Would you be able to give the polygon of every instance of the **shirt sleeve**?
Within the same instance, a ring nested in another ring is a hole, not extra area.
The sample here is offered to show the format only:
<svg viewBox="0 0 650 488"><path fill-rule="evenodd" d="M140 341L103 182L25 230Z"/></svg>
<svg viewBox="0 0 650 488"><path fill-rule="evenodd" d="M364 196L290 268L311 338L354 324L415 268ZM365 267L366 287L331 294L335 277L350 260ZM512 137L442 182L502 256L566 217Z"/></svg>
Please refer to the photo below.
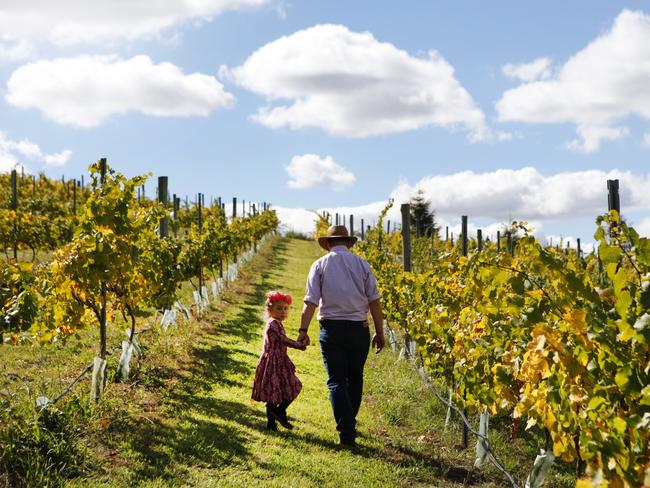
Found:
<svg viewBox="0 0 650 488"><path fill-rule="evenodd" d="M321 296L321 283L318 262L314 262L311 267L309 273L306 284L306 294L304 298L304 302L309 302L314 304L318 307Z"/></svg>
<svg viewBox="0 0 650 488"><path fill-rule="evenodd" d="M369 303L376 300L380 298L376 279L369 264L366 263L366 273L367 271L365 282L365 293Z"/></svg>

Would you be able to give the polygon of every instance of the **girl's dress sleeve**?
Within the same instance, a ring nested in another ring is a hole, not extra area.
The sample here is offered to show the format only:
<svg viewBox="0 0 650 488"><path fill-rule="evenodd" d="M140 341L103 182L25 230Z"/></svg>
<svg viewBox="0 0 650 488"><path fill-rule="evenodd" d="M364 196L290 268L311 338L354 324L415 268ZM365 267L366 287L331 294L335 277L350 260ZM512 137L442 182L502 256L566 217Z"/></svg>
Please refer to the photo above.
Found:
<svg viewBox="0 0 650 488"><path fill-rule="evenodd" d="M303 344L287 337L286 333L283 328L278 322L274 320L269 326L268 331L269 339L274 341L278 341L288 347L299 349L303 348Z"/></svg>

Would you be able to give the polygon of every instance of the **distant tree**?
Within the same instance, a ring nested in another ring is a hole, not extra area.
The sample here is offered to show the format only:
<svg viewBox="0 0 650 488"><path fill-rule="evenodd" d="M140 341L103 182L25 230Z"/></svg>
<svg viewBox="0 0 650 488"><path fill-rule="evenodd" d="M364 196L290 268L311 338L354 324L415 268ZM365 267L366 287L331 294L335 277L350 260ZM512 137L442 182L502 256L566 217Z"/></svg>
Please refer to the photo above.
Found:
<svg viewBox="0 0 650 488"><path fill-rule="evenodd" d="M431 202L426 198L423 190L419 189L417 193L412 197L410 201L411 225L415 227L416 235L420 236L424 235L431 236L433 232L437 232L440 227L436 224L435 211L430 209Z"/></svg>

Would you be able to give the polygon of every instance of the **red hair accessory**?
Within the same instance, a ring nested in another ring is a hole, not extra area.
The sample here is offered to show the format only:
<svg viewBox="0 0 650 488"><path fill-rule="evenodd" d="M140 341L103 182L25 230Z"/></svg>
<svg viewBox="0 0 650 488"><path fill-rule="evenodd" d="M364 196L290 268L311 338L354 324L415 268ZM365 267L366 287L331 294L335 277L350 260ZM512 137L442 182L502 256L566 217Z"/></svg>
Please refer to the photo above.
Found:
<svg viewBox="0 0 650 488"><path fill-rule="evenodd" d="M289 305L291 305L292 301L292 299L290 295L279 292L269 292L267 295L267 302L270 306L271 303L278 302L284 302L288 304Z"/></svg>

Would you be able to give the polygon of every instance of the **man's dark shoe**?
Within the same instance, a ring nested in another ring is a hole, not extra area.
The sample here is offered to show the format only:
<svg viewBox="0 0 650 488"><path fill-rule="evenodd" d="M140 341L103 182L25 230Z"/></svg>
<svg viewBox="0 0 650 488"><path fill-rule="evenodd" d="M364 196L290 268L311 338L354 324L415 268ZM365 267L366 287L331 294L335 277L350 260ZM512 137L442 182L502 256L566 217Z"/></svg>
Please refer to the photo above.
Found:
<svg viewBox="0 0 650 488"><path fill-rule="evenodd" d="M341 446L348 447L353 447L357 445L354 437L342 437L341 436L339 445Z"/></svg>

